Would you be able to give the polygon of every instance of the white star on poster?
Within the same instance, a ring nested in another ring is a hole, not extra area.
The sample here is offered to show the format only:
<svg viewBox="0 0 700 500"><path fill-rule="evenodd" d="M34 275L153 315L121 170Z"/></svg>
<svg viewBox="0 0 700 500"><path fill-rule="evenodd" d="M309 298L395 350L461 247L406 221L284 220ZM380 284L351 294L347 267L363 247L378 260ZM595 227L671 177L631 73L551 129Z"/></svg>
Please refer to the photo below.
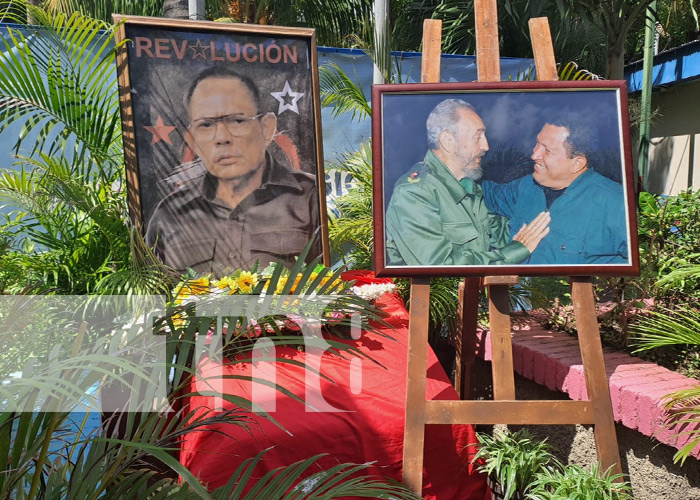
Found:
<svg viewBox="0 0 700 500"><path fill-rule="evenodd" d="M282 92L271 92L270 94L280 102L277 115L281 115L284 111L289 110L299 115L298 105L298 101L306 94L298 92L294 92L291 88L288 81L285 81L285 85Z"/></svg>

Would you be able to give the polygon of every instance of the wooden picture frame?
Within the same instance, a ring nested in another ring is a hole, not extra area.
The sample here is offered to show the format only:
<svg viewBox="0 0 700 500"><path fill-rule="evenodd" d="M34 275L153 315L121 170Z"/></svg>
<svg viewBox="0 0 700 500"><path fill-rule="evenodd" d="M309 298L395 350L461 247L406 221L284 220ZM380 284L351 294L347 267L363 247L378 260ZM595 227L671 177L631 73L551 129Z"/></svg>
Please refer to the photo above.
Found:
<svg viewBox="0 0 700 500"><path fill-rule="evenodd" d="M257 262L262 266L281 259L291 266L310 239L315 239L308 259L322 255L324 264L330 264L327 228L316 38L313 29L166 19L116 15L118 53L117 58L130 215L133 222L166 265L182 271L189 267L200 273L226 274L238 268L249 269Z"/></svg>
<svg viewBox="0 0 700 500"><path fill-rule="evenodd" d="M639 274L634 180L630 144L625 81L582 81L574 82L527 82L392 84L372 86L375 266L377 275L398 277L515 275L526 276L586 276ZM544 211L551 220L539 222L548 232L531 253L524 243L512 241L522 224L528 224Z"/></svg>

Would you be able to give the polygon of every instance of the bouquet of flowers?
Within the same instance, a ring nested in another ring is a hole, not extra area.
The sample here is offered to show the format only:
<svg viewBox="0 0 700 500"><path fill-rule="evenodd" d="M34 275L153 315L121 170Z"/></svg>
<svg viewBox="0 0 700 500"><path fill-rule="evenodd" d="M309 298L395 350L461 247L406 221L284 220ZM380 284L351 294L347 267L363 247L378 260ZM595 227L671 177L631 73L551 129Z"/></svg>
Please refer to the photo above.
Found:
<svg viewBox="0 0 700 500"><path fill-rule="evenodd" d="M374 305L375 298L394 290L393 284L355 286L350 282L341 279L341 271L335 271L321 264L307 264L299 260L291 270L278 263L272 264L261 271L256 268L249 270L237 270L229 275L216 278L209 275L197 276L193 273L185 275L175 288L170 305L173 311L171 325L183 335L197 337L204 334L211 340L215 335L222 335L225 355L230 355L242 345L251 344L261 336L270 337L281 343L303 346L302 336L323 333L342 338L352 337L352 330L375 331L373 321L381 321L383 314Z"/></svg>

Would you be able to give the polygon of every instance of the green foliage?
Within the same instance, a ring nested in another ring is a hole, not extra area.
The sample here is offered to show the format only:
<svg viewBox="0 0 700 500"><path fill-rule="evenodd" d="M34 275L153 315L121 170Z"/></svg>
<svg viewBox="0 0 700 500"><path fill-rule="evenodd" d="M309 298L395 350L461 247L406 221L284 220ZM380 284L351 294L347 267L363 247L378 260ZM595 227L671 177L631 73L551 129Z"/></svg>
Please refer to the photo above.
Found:
<svg viewBox="0 0 700 500"><path fill-rule="evenodd" d="M333 106L332 116L335 117L348 112L352 113L352 120L357 116L358 122L371 115L371 108L363 89L357 84L335 63L330 62L320 66L319 71L320 85L322 100L322 106L326 107Z"/></svg>
<svg viewBox="0 0 700 500"><path fill-rule="evenodd" d="M700 211L700 194L689 191L678 195L664 198L645 193L640 193L640 255L643 272L640 286L649 286L659 304L655 310L642 317L630 329L639 354L645 356L659 356L661 360L691 376L700 376L700 314L695 304L700 294L700 231L697 222ZM674 461L683 463L700 441L700 433L684 429L689 423L691 430L699 420L697 403L700 391L696 388L668 394L665 398L665 409L673 411L666 424L680 435L690 434L689 442L674 455Z"/></svg>
<svg viewBox="0 0 700 500"><path fill-rule="evenodd" d="M697 40L699 34L697 2L686 0L657 0L656 11L658 24L659 44L659 52L673 48ZM626 42L625 46L629 61L635 61L643 59L645 18L640 18L634 25Z"/></svg>
<svg viewBox="0 0 700 500"><path fill-rule="evenodd" d="M537 474L526 497L529 500L631 500L631 488L628 482L622 482L623 474L612 474L612 468L601 472L600 467L596 464L587 469L577 465L573 464L562 468L552 467L545 468Z"/></svg>
<svg viewBox="0 0 700 500"><path fill-rule="evenodd" d="M654 290L656 297L671 302L683 301L687 297L698 297L700 293L700 280L697 274L690 272L674 272L700 263L700 227L697 223L700 218L700 193L690 191L674 196L662 197L643 192L639 195L639 239L642 276L638 283L640 291Z"/></svg>
<svg viewBox="0 0 700 500"><path fill-rule="evenodd" d="M21 123L22 129L14 147L19 159L15 168L0 173L0 201L9 202L15 209L0 226L7 244L5 259L14 270L3 275L3 288L8 291L21 289L29 283L37 290L79 294L94 291L100 281L126 265L130 258L132 232L126 222L126 194L123 188L123 155L117 90L114 81L115 56L113 36L114 28L79 14L53 14L26 4L37 26L28 28L28 35L9 27L0 59L0 128ZM3 8L24 2L0 2Z"/></svg>
<svg viewBox="0 0 700 500"><path fill-rule="evenodd" d="M478 449L472 460L477 466L477 470L485 473L499 483L504 491L504 500L510 500L517 492L526 493L537 474L543 471L548 465L560 463L551 453L552 449L546 442L535 438L526 428L515 431L497 432L493 435L477 433Z"/></svg>
<svg viewBox="0 0 700 500"><path fill-rule="evenodd" d="M299 26L315 28L317 40L320 45L339 47L346 45L348 34L360 35L363 39L368 40L371 33L368 28L372 13L372 0L334 0L330 2L324 2L289 0L242 0L238 2L239 12L238 22L257 22L263 17L268 24L288 26Z"/></svg>
<svg viewBox="0 0 700 500"><path fill-rule="evenodd" d="M405 500L413 500L419 498L398 482L371 477L357 477L360 473L370 467L370 464L355 465L351 464L339 464L330 469L314 473L293 486L298 477L316 468L315 464L324 455L318 455L306 460L295 463L287 467L271 470L255 483L255 488L245 495L241 495L247 483L239 481L241 477L249 477L257 463L264 458L264 451L255 457L247 460L237 469L228 484L213 492L216 499L240 498L250 500L255 498L301 500L328 500L353 496L354 497Z"/></svg>
<svg viewBox="0 0 700 500"><path fill-rule="evenodd" d="M691 354L684 358L675 351L674 362L684 365L685 370L694 365L696 378L700 371L700 315L700 311L693 305L682 305L673 309L663 308L651 312L631 328L638 353L642 353L650 350L663 352L671 348ZM665 424L676 432L680 436L690 436L689 442L675 453L674 461L682 464L700 442L700 433L697 429L697 424L700 420L700 408L697 403L700 399L700 386L694 388L673 392L663 398L665 408L669 413ZM700 277L699 271L696 265L694 277Z"/></svg>
<svg viewBox="0 0 700 500"><path fill-rule="evenodd" d="M160 17L163 15L163 0L47 0L44 3L47 10L56 13L61 12L69 15L74 12L78 12L86 16L101 20L108 23L112 22L112 13L127 15L136 15Z"/></svg>
<svg viewBox="0 0 700 500"><path fill-rule="evenodd" d="M229 484L211 493L171 454L184 434L223 425L248 426L251 419L241 410L252 406L249 400L230 394L220 396L233 408L223 412L204 411L200 409L163 414L170 402L175 408L192 371L185 356L167 356L173 361L160 368L169 373L173 370L182 374L171 401L159 401L163 406L150 411L130 407L130 412L117 413L105 422L101 435L84 435L85 420L78 424L79 433L70 432L70 411L87 398L87 389L109 373L118 381L131 387L147 401L152 401L145 393L156 379L142 368L139 360L115 355L106 349L112 342L95 342L83 326L77 336L65 335L76 340L62 346L71 350L72 356L0 388L0 401L6 402L14 384L23 384L24 389L14 403L37 411L0 412L0 497L21 499L58 498L62 500L160 498L262 498L251 492L264 492L261 497L273 499L326 499L350 496L385 498L416 499L416 495L394 481L362 474L369 465L341 464L319 472L318 456L279 468L259 478L252 474L253 468L264 456L266 450L242 463L232 474ZM195 336L176 336L178 348L195 345ZM353 350L347 344L336 342L334 349L352 356ZM230 364L238 363L250 347L241 346ZM163 470L171 470L172 474L162 474L153 469L154 460L159 461ZM37 390L51 390L49 399L36 399ZM110 387L102 385L103 397L111 397ZM144 333L146 339L154 337L150 331ZM117 435L112 432L118 427L124 428ZM139 379L148 382L148 386L138 384ZM283 387L277 387L282 393L289 394ZM252 491L243 496L243 489ZM283 358L280 362L294 362Z"/></svg>
<svg viewBox="0 0 700 500"><path fill-rule="evenodd" d="M363 269L368 269L372 268L373 250L372 174L372 158L371 143L367 141L362 143L358 151L342 154L337 162L331 162L326 169L332 174L337 171L346 172L352 175L353 185L345 195L334 198L335 212L329 212L329 238L332 250L340 256L344 265L352 268Z"/></svg>

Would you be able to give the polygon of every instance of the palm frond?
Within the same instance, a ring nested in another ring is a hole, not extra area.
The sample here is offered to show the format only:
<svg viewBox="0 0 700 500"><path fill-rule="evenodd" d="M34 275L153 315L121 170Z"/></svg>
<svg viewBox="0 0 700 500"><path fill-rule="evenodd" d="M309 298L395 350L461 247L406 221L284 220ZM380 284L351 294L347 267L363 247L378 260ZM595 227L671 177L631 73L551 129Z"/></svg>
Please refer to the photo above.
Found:
<svg viewBox="0 0 700 500"><path fill-rule="evenodd" d="M356 118L359 121L371 115L371 108L362 88L351 79L336 63L329 62L319 67L319 72L322 106L328 107L333 106L332 116L336 117L344 113L351 113L352 120Z"/></svg>
<svg viewBox="0 0 700 500"><path fill-rule="evenodd" d="M29 157L39 150L51 156L72 147L78 159L89 159L100 164L119 164L121 157L121 134L118 101L114 77L114 53L113 28L102 23L75 13L69 17L64 14L51 14L29 6L33 16L38 25L21 30L9 27L0 55L0 127L21 120L24 124L14 148L18 152L28 139L32 141Z"/></svg>
<svg viewBox="0 0 700 500"><path fill-rule="evenodd" d="M656 284L659 289L668 289L676 287L681 282L689 278L696 278L700 276L700 265L689 265L674 269L660 278Z"/></svg>
<svg viewBox="0 0 700 500"><path fill-rule="evenodd" d="M664 346L681 345L685 344L700 345L700 312L692 307L681 307L676 310L661 308L660 310L651 312L637 323L631 326L630 330L634 335L633 339L638 351L648 350Z"/></svg>
<svg viewBox="0 0 700 500"><path fill-rule="evenodd" d="M692 388L676 391L666 395L662 400L664 407L668 413L665 419L664 426L670 429L679 437L688 437L688 442L676 452L673 457L674 463L680 462L682 465L700 443L700 432L697 430L700 423L700 385Z"/></svg>
<svg viewBox="0 0 700 500"><path fill-rule="evenodd" d="M407 500L416 500L420 497L398 482L381 478L361 475L371 464L340 464L326 470L310 474L311 470L317 470L319 460L325 455L318 455L291 465L274 469L268 472L256 482L251 479L255 467L263 459L267 449L246 460L237 468L228 484L214 491L213 496L218 499L239 498L250 500L257 498L266 498L284 500L328 500L349 497ZM301 476L306 478L298 481Z"/></svg>
<svg viewBox="0 0 700 500"><path fill-rule="evenodd" d="M596 80L600 79L601 77L583 68L579 69L578 63L571 61L563 65L559 65L558 72L559 80L564 81L573 81Z"/></svg>
<svg viewBox="0 0 700 500"><path fill-rule="evenodd" d="M329 172L339 171L349 173L352 177L353 183L360 186L365 190L371 193L372 187L372 149L371 140L362 141L358 150L341 153L335 161L330 161L326 167Z"/></svg>

